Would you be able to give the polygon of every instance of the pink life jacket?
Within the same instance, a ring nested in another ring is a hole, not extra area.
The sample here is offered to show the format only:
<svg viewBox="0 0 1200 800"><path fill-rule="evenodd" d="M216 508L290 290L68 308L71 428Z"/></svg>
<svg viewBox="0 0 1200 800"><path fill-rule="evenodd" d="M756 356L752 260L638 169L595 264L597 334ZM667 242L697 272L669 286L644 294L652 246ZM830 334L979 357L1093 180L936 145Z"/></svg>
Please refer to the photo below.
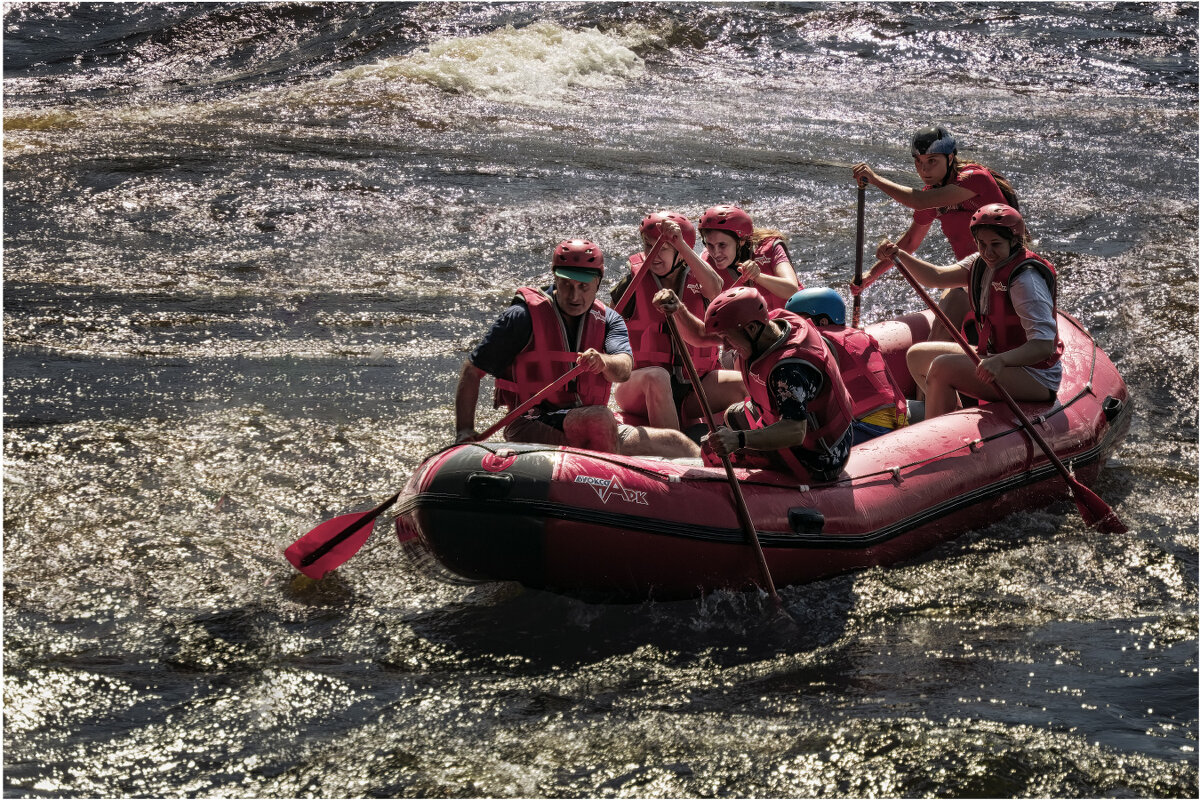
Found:
<svg viewBox="0 0 1200 800"><path fill-rule="evenodd" d="M852 402L852 412L855 419L861 419L879 410L886 408L894 408L898 419L906 413L906 401L902 391L887 365L876 339L864 331L851 327L831 325L818 327L819 333L834 352L839 366L842 378Z"/></svg>
<svg viewBox="0 0 1200 800"><path fill-rule="evenodd" d="M540 289L527 287L519 289L514 302L524 302L529 311L533 329L530 341L514 360L503 377L497 376L495 383L494 406L514 408L537 393L575 366L577 353L592 348L604 353L606 327L604 306L596 300L582 318L574 344L569 342L564 322L553 298ZM607 404L612 384L600 373L582 372L564 386L547 396L542 404L556 409Z"/></svg>
<svg viewBox="0 0 1200 800"><path fill-rule="evenodd" d="M974 196L959 204L947 207L916 210L913 215L914 221L930 224L935 218L940 221L943 232L950 244L956 259L961 259L978 251L970 230L970 221L975 211L990 203L1009 203L990 171L981 165L971 164L960 168L954 184L961 186L969 179L975 178L973 188L979 189ZM936 188L926 185L925 190Z"/></svg>
<svg viewBox="0 0 1200 800"><path fill-rule="evenodd" d="M774 396L768 389L766 382L775 366L781 362L795 360L808 364L822 373L823 381L817 395L807 403L808 427L801 447L812 452L829 452L847 431L853 422L852 404L834 355L822 339L816 327L806 319L785 310L769 312L769 318L786 324L787 334L747 366L739 356L737 361L751 399L761 414L762 427L773 424L780 419ZM786 448L778 451L791 465L790 454Z"/></svg>
<svg viewBox="0 0 1200 800"><path fill-rule="evenodd" d="M763 274L776 276L775 267L777 262L774 256L774 250L777 243L782 245L782 241L774 236L763 240L754 248L753 259L758 265ZM782 298L769 291L759 289L760 293L763 297L769 311L783 308L789 298ZM718 270L714 267L715 271L721 276L723 283L723 291L731 288L740 276L740 272L733 269ZM712 262L707 251L700 255L703 260L712 267ZM799 289L805 288L799 284Z"/></svg>
<svg viewBox="0 0 1200 800"><path fill-rule="evenodd" d="M665 317L653 304L652 298L661 286L654 273L641 277L644 255L639 253L630 257L629 261L635 283L634 310L627 324L636 367L661 366L682 381L687 382L687 371L673 349L673 344ZM718 367L719 347L696 347L685 343L692 357L697 373L702 377ZM703 320L706 306L699 283L689 278L683 288L680 298L684 306L697 317Z"/></svg>
<svg viewBox="0 0 1200 800"><path fill-rule="evenodd" d="M1026 269L1036 269L1049 284L1055 318L1057 313L1057 289L1056 270L1048 261L1024 247L995 271L988 287L979 286L987 270L981 256L971 264L968 291L972 309L980 322L979 349L981 357L1003 353L1026 344L1027 338L1022 321L1010 299L1008 290L1013 280ZM1060 360L1064 346L1056 330L1054 355L1032 366L1041 369L1051 367ZM980 313L981 290L989 293L987 315Z"/></svg>

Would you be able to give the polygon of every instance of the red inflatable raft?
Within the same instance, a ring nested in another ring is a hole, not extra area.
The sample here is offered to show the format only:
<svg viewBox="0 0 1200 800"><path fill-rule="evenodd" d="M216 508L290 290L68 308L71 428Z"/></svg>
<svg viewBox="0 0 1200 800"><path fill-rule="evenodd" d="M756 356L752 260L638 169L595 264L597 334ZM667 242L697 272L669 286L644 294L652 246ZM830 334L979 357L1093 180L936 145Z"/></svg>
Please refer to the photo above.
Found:
<svg viewBox="0 0 1200 800"><path fill-rule="evenodd" d="M686 597L721 588L742 589L760 584L760 568L739 524L724 471L690 461L624 457L567 448L494 442L456 446L431 456L414 472L401 496L397 531L406 548L423 548L452 573L470 580L502 580L565 593L629 599ZM972 528L1068 496L1064 480L1002 402L967 408L904 428L855 447L843 473L835 482L801 485L792 476L769 471L736 470L773 578L778 586L811 581L852 570L902 561ZM1127 431L1130 413L1126 387L1112 363L1077 320L1060 313L1059 328L1064 344L1064 379L1055 404L1021 404L1048 444L1083 484L1090 484ZM927 338L931 316L925 312L871 326L897 376L908 376L903 355L912 342Z"/></svg>

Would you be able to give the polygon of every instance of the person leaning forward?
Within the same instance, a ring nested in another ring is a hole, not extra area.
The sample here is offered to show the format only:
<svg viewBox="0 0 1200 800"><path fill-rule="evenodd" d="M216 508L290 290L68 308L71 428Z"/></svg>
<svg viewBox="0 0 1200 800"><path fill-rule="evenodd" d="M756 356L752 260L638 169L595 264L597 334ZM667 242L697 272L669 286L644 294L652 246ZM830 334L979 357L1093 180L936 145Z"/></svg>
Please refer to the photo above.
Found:
<svg viewBox="0 0 1200 800"><path fill-rule="evenodd" d="M849 457L853 434L852 404L835 358L811 322L780 308L769 312L763 296L754 288L738 287L721 292L709 305L703 322L681 305L670 290L662 290L654 299L655 305L678 320L680 333L689 341L699 345L719 341L736 353L736 366L741 370L750 400L728 407L724 424L706 438L706 447L719 457L735 456L732 461L748 467L767 467L792 471L801 480L829 481L837 478ZM747 458L745 450L761 452Z"/></svg>
<svg viewBox="0 0 1200 800"><path fill-rule="evenodd" d="M619 314L595 300L604 271L603 253L598 245L586 239L561 241L552 256L553 287L523 287L463 365L455 396L456 443L476 442L475 413L483 374L495 376L495 407L515 408L578 364L586 367L579 375L504 429L507 441L569 446L632 455L697 456L698 447L678 431L660 431L619 424L608 405L612 384L628 380L634 363L625 322Z"/></svg>

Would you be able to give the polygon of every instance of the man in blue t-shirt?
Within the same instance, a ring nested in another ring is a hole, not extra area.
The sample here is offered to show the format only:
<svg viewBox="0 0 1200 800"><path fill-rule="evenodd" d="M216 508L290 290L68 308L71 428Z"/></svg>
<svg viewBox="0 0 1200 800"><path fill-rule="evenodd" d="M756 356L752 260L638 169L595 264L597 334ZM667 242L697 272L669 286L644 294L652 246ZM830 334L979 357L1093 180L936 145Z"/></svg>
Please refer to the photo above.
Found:
<svg viewBox="0 0 1200 800"><path fill-rule="evenodd" d="M595 301L603 274L603 255L598 246L587 240L565 240L555 250L552 264L553 286L542 289L522 289L512 305L503 312L463 365L455 397L456 442L476 441L475 414L483 374L495 376L499 401L514 407L571 368L571 361L552 360L548 353L575 353L574 363L584 365L584 373L510 424L505 431L506 440L569 446L630 455L659 455L669 457L698 457L699 447L680 432L619 424L607 404L611 384L628 380L634 363L624 318ZM547 376L547 364L552 364L553 374ZM594 327L603 319L603 330Z"/></svg>

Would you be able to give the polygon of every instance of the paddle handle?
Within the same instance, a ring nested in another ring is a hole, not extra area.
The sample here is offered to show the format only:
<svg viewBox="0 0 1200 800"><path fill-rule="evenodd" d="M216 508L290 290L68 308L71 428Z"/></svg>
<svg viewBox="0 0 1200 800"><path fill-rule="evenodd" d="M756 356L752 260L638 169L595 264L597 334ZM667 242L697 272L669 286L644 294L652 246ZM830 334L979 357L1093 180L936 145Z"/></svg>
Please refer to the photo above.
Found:
<svg viewBox="0 0 1200 800"><path fill-rule="evenodd" d="M782 609L782 601L777 591L758 536L739 483L727 456L720 456L733 495L735 508L743 531L752 546L765 587L775 606ZM701 407L710 435L716 433L716 427L711 407L690 354L678 331L673 315L664 313L673 342L682 359Z"/></svg>
<svg viewBox="0 0 1200 800"><path fill-rule="evenodd" d="M865 195L866 187L865 183L860 182L857 189L857 216L854 284L861 287L863 276L864 249ZM853 294L852 328L860 328L860 320L861 298L860 294Z"/></svg>
<svg viewBox="0 0 1200 800"><path fill-rule="evenodd" d="M996 379L991 385L1009 407L1033 440L1042 450L1072 488L1082 486L1058 457L1034 426L1005 387ZM895 266L947 329L960 347L977 366L982 360L976 351L969 343L959 328L955 326L914 277L898 256L894 261Z"/></svg>

